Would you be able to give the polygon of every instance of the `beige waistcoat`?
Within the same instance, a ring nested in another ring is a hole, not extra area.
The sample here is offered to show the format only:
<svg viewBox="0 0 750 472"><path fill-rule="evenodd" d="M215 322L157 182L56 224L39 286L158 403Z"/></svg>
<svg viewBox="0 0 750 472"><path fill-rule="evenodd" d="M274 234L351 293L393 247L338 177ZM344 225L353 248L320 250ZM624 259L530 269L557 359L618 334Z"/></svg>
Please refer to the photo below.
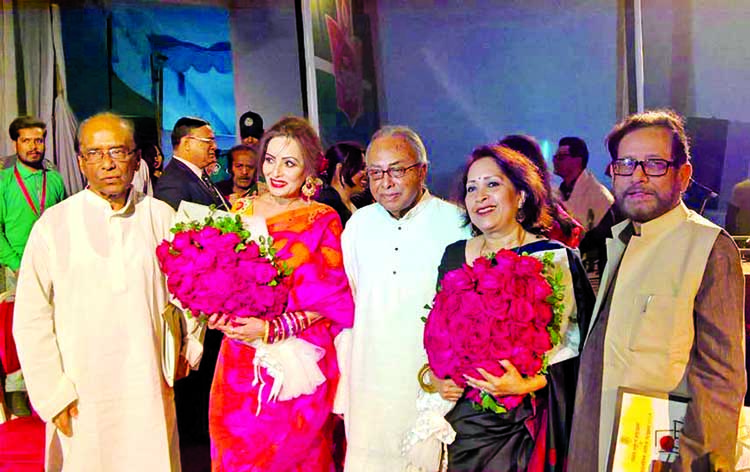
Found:
<svg viewBox="0 0 750 472"><path fill-rule="evenodd" d="M688 395L684 379L694 338L693 308L696 295L700 287L707 261L715 241L720 232L720 228L680 203L677 207L658 218L641 225L641 235L632 237L626 248L618 237L630 222L626 221L613 227L614 238L607 241L608 259L594 313L595 317L604 304L604 298L614 276L613 271L621 259L611 303L604 348L599 450L600 470L605 470L613 429L618 387L622 386L650 391Z"/></svg>

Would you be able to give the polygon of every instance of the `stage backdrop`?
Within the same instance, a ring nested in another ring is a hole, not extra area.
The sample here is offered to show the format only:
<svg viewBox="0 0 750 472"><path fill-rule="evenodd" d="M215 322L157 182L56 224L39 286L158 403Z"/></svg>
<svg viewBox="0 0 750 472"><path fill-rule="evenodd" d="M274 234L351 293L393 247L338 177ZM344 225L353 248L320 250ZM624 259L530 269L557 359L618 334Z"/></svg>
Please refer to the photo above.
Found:
<svg viewBox="0 0 750 472"><path fill-rule="evenodd" d="M161 108L163 133L162 142L165 158L171 156L170 132L177 119L182 116L197 116L211 122L220 149L226 149L235 143L235 119L231 48L229 40L229 13L225 8L201 6L169 5L115 5L112 9L112 46L111 59L113 72L119 80L146 101L152 101L152 61L157 60L162 64L163 103ZM125 107L112 103L115 109Z"/></svg>
<svg viewBox="0 0 750 472"><path fill-rule="evenodd" d="M364 10L361 2L349 0L307 0L302 2L303 27L305 54L307 106L311 122L317 125L325 147L344 140L354 140L366 145L379 126L376 76L373 61L371 18Z"/></svg>

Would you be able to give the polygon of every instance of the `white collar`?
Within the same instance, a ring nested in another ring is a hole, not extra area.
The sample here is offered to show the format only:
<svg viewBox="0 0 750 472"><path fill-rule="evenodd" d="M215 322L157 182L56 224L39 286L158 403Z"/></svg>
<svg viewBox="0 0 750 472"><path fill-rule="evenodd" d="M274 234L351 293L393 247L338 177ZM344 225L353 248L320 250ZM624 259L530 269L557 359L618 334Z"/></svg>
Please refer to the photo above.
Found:
<svg viewBox="0 0 750 472"><path fill-rule="evenodd" d="M423 194L419 198L419 200L415 206L410 209L407 213L400 218L396 218L381 205L378 202L378 206L388 217L394 224L409 221L415 218L427 205L434 197L430 193L425 187Z"/></svg>
<svg viewBox="0 0 750 472"><path fill-rule="evenodd" d="M204 171L191 162L188 161L176 155L173 155L173 158L179 161L188 167L194 174L200 178L202 178L203 172Z"/></svg>
<svg viewBox="0 0 750 472"><path fill-rule="evenodd" d="M84 190L84 195L87 201L88 201L103 211L110 216L126 215L132 212L134 208L136 193L131 184L125 204L120 210L113 210L110 203L102 196L96 193L87 186Z"/></svg>

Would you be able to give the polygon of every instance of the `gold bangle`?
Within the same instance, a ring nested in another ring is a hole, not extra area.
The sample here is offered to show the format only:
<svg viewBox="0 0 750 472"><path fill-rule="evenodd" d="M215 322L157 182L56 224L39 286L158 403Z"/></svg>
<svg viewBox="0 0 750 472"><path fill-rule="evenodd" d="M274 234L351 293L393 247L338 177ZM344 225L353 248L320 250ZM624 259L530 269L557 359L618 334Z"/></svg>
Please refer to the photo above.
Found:
<svg viewBox="0 0 750 472"><path fill-rule="evenodd" d="M265 321L264 324L265 326L264 331L263 342L267 344L268 343L269 329L269 321Z"/></svg>
<svg viewBox="0 0 750 472"><path fill-rule="evenodd" d="M430 382L426 382L424 379L425 374L429 375L430 369L429 363L425 363L423 367L419 370L418 375L418 381L423 391L430 394L435 393L439 390Z"/></svg>

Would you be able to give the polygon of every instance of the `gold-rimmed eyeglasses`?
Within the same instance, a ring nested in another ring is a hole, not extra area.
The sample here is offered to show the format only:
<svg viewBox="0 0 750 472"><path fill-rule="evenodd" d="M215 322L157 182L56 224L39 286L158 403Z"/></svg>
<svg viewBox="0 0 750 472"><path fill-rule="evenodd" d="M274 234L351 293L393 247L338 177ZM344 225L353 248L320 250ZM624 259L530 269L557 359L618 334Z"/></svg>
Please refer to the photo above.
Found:
<svg viewBox="0 0 750 472"><path fill-rule="evenodd" d="M191 135L185 136L190 139L194 139L208 144L216 144L216 141L214 137L209 138L196 136Z"/></svg>
<svg viewBox="0 0 750 472"><path fill-rule="evenodd" d="M93 164L101 162L106 154L114 161L123 162L128 160L135 150L129 150L123 147L112 147L114 148L102 149L91 149L87 150L82 153L87 163L91 163Z"/></svg>

